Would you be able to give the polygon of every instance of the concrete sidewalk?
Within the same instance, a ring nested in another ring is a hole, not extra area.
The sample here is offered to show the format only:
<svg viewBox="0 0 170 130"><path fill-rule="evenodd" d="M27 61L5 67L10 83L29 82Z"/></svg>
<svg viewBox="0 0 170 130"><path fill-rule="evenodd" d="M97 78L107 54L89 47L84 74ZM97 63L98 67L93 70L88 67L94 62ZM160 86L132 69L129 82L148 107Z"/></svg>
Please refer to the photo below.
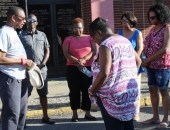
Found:
<svg viewBox="0 0 170 130"><path fill-rule="evenodd" d="M49 88L48 100L48 112L49 116L59 115L63 114L67 114L72 112L69 103L69 98L68 93L69 95L69 90L67 84L67 80L66 82L65 78L60 78L52 80L51 80L48 82ZM42 116L42 111L41 106L39 102L39 97L37 93L35 87L34 89L31 96L29 97L28 102L28 107L27 118L31 118L39 116ZM144 75L143 74L141 84L142 82L141 91L141 101L140 106L142 107L151 105L148 88L147 85L147 77ZM99 110L96 106L92 105L92 111L96 111ZM0 109L2 104L0 102ZM79 111L81 111L80 109Z"/></svg>
<svg viewBox="0 0 170 130"><path fill-rule="evenodd" d="M51 116L71 113L72 111L69 104L69 95L68 97L69 91L66 80L63 78L58 78L60 79L51 80L48 82L49 86L48 103L48 108L49 106L48 112L49 116ZM38 116L42 116L42 112L41 107L39 102L39 98L35 89L34 89L32 93L32 94L28 100L28 107L27 118L37 117ZM142 107L151 105L149 93L147 85L147 77L144 75L142 75L141 88L141 99L140 106ZM96 111L99 110L96 106L92 105L92 111ZM79 111L81 111L80 109Z"/></svg>

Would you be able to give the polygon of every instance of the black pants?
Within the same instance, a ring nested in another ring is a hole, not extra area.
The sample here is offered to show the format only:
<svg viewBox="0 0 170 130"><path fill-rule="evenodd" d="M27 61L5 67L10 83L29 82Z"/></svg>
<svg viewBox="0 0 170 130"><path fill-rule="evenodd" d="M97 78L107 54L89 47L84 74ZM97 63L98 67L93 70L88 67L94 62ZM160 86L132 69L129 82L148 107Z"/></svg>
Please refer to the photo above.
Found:
<svg viewBox="0 0 170 130"><path fill-rule="evenodd" d="M88 93L88 89L92 83L92 77L90 78L84 74L79 70L77 66L67 66L66 76L68 84L68 85L70 92L69 94L70 100L71 109L74 110L76 110L80 108L87 111L89 111L91 107L91 101L90 101ZM80 91L82 94L82 101L81 108L80 106ZM89 70L91 70L91 67L89 66L86 68Z"/></svg>
<svg viewBox="0 0 170 130"><path fill-rule="evenodd" d="M104 107L102 102L100 98L98 96L97 98L97 103L101 111L102 116L105 124L106 130L134 130L133 119L132 119L129 121L121 121L110 116Z"/></svg>

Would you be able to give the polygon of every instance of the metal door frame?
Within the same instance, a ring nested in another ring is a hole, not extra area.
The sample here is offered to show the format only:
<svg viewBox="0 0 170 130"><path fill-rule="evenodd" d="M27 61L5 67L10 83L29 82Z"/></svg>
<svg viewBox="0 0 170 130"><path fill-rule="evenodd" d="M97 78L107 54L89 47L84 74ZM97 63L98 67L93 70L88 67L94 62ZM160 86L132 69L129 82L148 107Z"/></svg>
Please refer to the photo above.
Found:
<svg viewBox="0 0 170 130"><path fill-rule="evenodd" d="M55 70L54 74L54 78L60 77L59 76L57 72L59 71L59 62L57 62L58 56L58 46L56 42L57 30L57 25L55 24L56 22L56 14L55 16L56 8L56 4L76 4L77 6L77 11L78 9L77 13L79 13L76 15L80 16L80 0L27 0L27 6L30 5L40 5L49 4L50 6L50 12L51 10L50 14L51 18L52 36L53 52L53 56L54 72Z"/></svg>

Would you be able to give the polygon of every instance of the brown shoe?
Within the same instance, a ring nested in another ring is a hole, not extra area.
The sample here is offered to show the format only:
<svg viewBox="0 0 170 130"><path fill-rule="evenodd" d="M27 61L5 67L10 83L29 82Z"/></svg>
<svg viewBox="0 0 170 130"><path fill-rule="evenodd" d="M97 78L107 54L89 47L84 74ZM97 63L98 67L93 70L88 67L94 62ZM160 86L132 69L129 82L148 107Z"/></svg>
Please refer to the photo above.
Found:
<svg viewBox="0 0 170 130"><path fill-rule="evenodd" d="M52 120L53 119L47 118L46 120L43 116L42 121L43 122L49 124L54 124L56 122Z"/></svg>

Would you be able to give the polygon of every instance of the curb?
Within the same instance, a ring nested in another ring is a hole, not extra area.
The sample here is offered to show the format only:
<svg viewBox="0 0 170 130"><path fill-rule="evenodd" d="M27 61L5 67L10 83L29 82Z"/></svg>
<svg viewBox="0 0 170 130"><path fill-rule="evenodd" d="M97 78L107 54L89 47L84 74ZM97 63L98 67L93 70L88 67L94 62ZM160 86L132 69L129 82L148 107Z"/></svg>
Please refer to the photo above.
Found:
<svg viewBox="0 0 170 130"><path fill-rule="evenodd" d="M69 107L62 107L58 108L49 108L48 111L48 115L51 116L66 114L71 114L72 112L71 108ZM42 118L43 114L42 110L28 110L27 113L26 117L28 118L32 118L41 116ZM144 96L146 97L141 97L140 102L140 107L150 106L151 105L150 96ZM94 105L92 103L91 110L92 111L99 111L100 109ZM78 112L82 112L84 110L78 109Z"/></svg>
<svg viewBox="0 0 170 130"><path fill-rule="evenodd" d="M72 111L70 107L60 107L62 108L51 109L53 108L50 109L49 107L48 111L48 115L51 116L57 115L66 114L72 113ZM42 110L31 110L27 111L27 113L26 117L28 118L31 118L36 117L43 116L43 114ZM79 109L78 112L79 112L83 111Z"/></svg>

